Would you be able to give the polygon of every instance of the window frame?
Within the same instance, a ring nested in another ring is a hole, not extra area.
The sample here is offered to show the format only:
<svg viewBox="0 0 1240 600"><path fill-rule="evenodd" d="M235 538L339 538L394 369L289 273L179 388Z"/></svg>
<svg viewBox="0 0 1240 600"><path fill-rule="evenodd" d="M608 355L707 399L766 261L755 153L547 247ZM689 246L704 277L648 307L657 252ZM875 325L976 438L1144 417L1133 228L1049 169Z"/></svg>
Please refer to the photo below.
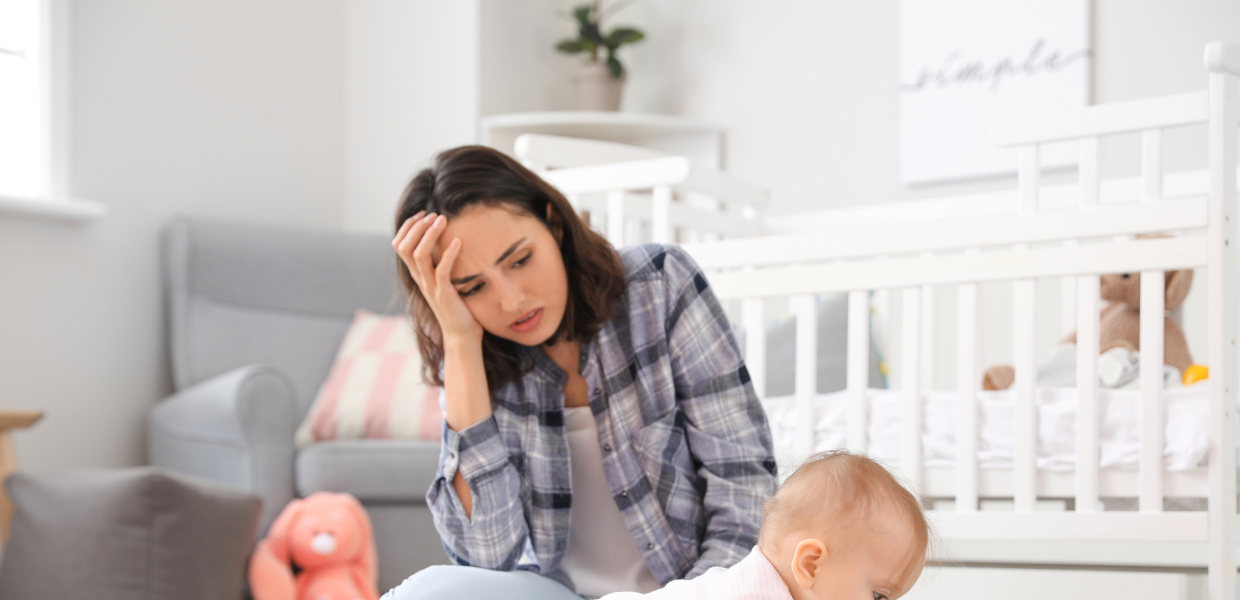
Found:
<svg viewBox="0 0 1240 600"><path fill-rule="evenodd" d="M43 139L42 149L43 191L33 196L19 196L0 193L0 216L15 215L81 222L97 220L107 214L106 206L99 202L70 197L71 181L71 137L70 0L39 0L39 83L43 105L40 114L40 134Z"/></svg>

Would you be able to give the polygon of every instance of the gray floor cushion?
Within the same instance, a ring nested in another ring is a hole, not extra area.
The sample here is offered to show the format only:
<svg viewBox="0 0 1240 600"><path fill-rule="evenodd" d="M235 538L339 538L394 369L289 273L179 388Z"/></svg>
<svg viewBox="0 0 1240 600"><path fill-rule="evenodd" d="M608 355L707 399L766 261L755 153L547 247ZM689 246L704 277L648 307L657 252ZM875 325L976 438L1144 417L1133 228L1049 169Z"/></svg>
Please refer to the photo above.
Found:
<svg viewBox="0 0 1240 600"><path fill-rule="evenodd" d="M10 539L0 563L0 599L37 598L91 598L96 600L239 599L245 595L245 567L254 539L261 502L253 495L199 480L190 480L152 467L45 475L16 473L4 482L15 508Z"/></svg>

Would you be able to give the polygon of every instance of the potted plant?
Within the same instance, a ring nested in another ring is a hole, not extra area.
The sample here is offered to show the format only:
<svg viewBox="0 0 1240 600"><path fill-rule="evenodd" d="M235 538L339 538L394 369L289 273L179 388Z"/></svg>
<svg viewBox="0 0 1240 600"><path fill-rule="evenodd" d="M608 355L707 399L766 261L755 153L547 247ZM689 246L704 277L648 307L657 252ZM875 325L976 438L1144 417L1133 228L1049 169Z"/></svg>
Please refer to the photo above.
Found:
<svg viewBox="0 0 1240 600"><path fill-rule="evenodd" d="M579 108L583 110L618 111L623 83L626 77L625 69L615 54L621 46L641 41L645 36L642 31L629 27L618 27L603 35L602 30L602 16L606 13L611 13L628 2L621 0L604 9L601 0L595 0L590 4L579 5L573 8L571 16L578 26L578 37L562 40L556 45L556 49L567 54L585 54L588 61L576 70L572 78L577 92Z"/></svg>

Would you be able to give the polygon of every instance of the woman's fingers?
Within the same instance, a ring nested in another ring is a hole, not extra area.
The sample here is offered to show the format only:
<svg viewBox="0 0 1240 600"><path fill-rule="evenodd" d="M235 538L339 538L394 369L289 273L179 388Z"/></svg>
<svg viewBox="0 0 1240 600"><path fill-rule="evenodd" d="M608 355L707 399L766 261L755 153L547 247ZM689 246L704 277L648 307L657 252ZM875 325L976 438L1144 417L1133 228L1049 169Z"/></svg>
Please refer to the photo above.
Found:
<svg viewBox="0 0 1240 600"><path fill-rule="evenodd" d="M425 211L420 211L409 218L406 219L393 238L392 245L394 249L398 249L399 245L403 238L407 233L419 220L423 218Z"/></svg>
<svg viewBox="0 0 1240 600"><path fill-rule="evenodd" d="M418 246L428 228L436 216L434 212L414 221L397 245L397 252L416 281L421 286L419 267L414 258L413 253Z"/></svg>
<svg viewBox="0 0 1240 600"><path fill-rule="evenodd" d="M399 256L408 263L411 261L411 253L421 236L427 224L426 215L416 216L406 221L394 242L397 251Z"/></svg>
<svg viewBox="0 0 1240 600"><path fill-rule="evenodd" d="M412 254L414 261L422 276L429 279L434 275L434 267L431 260L433 251L446 224L446 217L438 214L433 220L422 235Z"/></svg>
<svg viewBox="0 0 1240 600"><path fill-rule="evenodd" d="M438 285L445 289L453 289L450 277L451 270L457 257L460 253L461 241L458 237L452 239L440 260L439 264L435 267L437 282Z"/></svg>

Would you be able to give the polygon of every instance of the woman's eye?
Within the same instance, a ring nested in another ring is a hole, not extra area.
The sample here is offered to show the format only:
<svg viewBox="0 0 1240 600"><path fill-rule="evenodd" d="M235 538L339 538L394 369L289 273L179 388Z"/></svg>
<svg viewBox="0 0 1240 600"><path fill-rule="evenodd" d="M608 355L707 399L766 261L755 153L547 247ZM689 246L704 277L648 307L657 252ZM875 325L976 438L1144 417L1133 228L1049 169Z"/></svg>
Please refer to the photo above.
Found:
<svg viewBox="0 0 1240 600"><path fill-rule="evenodd" d="M472 295L478 292L483 286L483 284L478 284L471 288L462 292L458 292L461 297L467 297Z"/></svg>
<svg viewBox="0 0 1240 600"><path fill-rule="evenodd" d="M882 594L877 592L873 592L873 596L874 600L887 600L886 596Z"/></svg>
<svg viewBox="0 0 1240 600"><path fill-rule="evenodd" d="M527 255L519 260L513 263L513 268L519 268L527 264L531 257L533 253Z"/></svg>

